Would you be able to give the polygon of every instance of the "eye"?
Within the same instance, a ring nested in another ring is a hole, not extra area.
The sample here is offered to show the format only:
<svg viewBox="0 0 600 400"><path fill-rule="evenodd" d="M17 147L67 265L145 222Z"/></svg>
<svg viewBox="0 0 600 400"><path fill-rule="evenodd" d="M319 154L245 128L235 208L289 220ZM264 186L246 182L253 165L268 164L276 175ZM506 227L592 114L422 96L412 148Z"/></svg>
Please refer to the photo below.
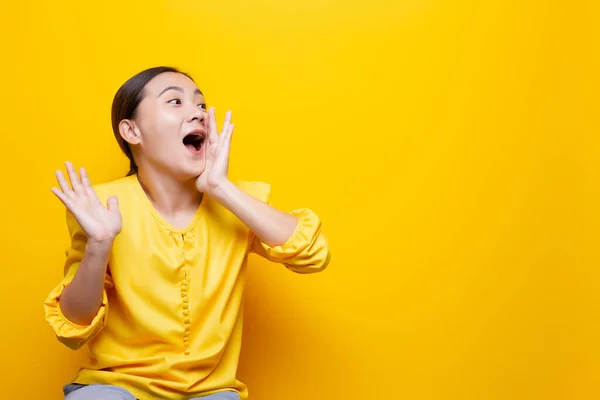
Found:
<svg viewBox="0 0 600 400"><path fill-rule="evenodd" d="M204 110L206 110L206 106L207 107L205 103L201 103L197 105L199 106L197 107L199 107Z"/></svg>
<svg viewBox="0 0 600 400"><path fill-rule="evenodd" d="M174 98L176 99L172 99L168 101L169 104L173 104L180 105L181 103L180 99Z"/></svg>

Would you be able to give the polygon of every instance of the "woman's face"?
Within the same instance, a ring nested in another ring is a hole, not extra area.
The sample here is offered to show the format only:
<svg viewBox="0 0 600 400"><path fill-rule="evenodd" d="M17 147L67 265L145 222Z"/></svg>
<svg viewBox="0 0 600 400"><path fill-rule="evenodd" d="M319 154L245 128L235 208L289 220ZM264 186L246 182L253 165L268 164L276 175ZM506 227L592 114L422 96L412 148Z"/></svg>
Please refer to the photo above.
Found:
<svg viewBox="0 0 600 400"><path fill-rule="evenodd" d="M137 156L156 168L166 171L180 178L193 178L198 176L205 170L206 154L205 148L208 143L207 131L208 127L206 104L202 94L194 82L183 74L167 72L154 77L145 87L143 100L139 103L132 125L137 128L138 152Z"/></svg>

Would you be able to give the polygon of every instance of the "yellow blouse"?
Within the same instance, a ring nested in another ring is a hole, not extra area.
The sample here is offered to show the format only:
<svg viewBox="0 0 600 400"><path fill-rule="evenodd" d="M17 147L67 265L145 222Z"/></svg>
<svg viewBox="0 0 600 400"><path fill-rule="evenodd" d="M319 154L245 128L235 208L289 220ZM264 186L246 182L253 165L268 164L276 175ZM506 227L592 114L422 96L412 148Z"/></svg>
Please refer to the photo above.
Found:
<svg viewBox="0 0 600 400"><path fill-rule="evenodd" d="M102 306L89 326L80 326L68 320L61 312L59 301L63 289L73 278L82 259L86 244L86 236L71 214L67 212L67 223L72 243L67 251L63 279L45 300L46 319L61 342L74 350L88 344L90 361L80 369L72 382L86 384L109 384L123 387L139 399L165 399L182 400L227 390L237 391L244 400L248 394L246 386L236 378L242 331L242 299L248 254L252 251L297 273L313 273L323 270L329 264L330 254L319 218L309 209L290 211L300 219L293 236L283 246L271 247L261 241L233 214L208 196L204 197L191 223L184 229L176 229L157 212L141 187L136 175L95 186L96 193L104 205L108 196L117 195L123 220L121 233L115 239L107 270ZM270 186L260 182L236 182L240 189L265 202L269 200Z"/></svg>

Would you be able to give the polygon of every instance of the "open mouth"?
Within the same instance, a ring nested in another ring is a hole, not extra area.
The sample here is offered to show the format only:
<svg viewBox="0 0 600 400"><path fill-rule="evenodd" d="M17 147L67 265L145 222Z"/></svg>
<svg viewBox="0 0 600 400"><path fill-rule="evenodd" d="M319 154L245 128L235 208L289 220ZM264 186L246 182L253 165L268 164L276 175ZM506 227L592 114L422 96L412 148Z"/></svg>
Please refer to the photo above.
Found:
<svg viewBox="0 0 600 400"><path fill-rule="evenodd" d="M184 137L183 143L191 152L196 153L200 151L205 139L203 134L198 132L192 132Z"/></svg>

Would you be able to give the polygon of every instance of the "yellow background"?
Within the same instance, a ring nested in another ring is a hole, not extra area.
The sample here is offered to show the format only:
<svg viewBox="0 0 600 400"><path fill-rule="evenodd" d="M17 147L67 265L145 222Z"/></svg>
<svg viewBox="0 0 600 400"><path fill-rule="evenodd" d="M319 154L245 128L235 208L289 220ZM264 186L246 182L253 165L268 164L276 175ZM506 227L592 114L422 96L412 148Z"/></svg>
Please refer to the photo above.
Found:
<svg viewBox="0 0 600 400"><path fill-rule="evenodd" d="M44 319L42 301L60 278L67 239L63 207L50 193L55 171L66 159L87 167L95 183L123 176L128 166L110 131L110 102L120 83L143 68L166 63L191 73L221 117L231 107L236 124L231 171L233 178L265 180L274 185L274 200L282 209L309 206L323 217L333 253L330 269L319 275L299 276L253 257L246 300L247 314L240 373L254 400L389 399L588 399L600 397L600 248L597 243L600 214L598 111L598 10L592 1L342 0L296 0L39 2L6 0L0 5L1 81L0 169L2 173L0 300L3 326L0 347L2 398L61 399L60 388L71 376L85 352L74 353L58 344Z"/></svg>

